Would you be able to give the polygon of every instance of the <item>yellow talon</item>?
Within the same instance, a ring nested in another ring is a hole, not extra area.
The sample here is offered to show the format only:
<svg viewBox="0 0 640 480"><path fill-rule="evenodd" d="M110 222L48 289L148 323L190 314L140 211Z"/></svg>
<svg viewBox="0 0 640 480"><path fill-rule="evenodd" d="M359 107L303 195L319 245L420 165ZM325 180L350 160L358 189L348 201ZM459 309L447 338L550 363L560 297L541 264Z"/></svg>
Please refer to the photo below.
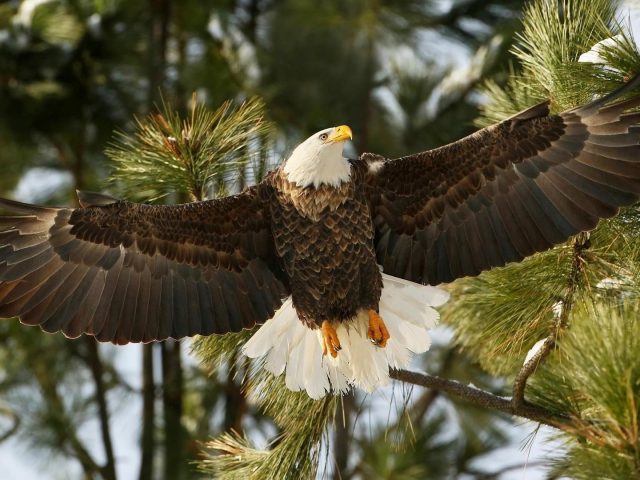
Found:
<svg viewBox="0 0 640 480"><path fill-rule="evenodd" d="M321 329L323 341L323 355L326 355L328 352L334 359L337 355L337 354L341 349L340 341L339 341L337 333L331 322L326 320L322 322Z"/></svg>
<svg viewBox="0 0 640 480"><path fill-rule="evenodd" d="M369 320L369 326L367 335L371 342L380 347L385 347L390 337L388 330L384 322L377 312L373 310L368 310Z"/></svg>

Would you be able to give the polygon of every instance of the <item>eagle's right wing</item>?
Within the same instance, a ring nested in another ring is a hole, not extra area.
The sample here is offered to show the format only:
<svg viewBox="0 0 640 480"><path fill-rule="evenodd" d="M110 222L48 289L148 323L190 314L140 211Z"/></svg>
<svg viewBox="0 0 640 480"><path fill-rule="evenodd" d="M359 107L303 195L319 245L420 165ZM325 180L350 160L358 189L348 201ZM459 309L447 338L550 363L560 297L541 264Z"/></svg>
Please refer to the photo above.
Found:
<svg viewBox="0 0 640 480"><path fill-rule="evenodd" d="M155 206L131 203L93 194L81 194L82 208L49 208L0 199L0 208L12 212L14 216L0 216L0 317L20 317L23 323L40 326L48 332L61 331L73 338L83 333L95 336L99 340L117 343L142 342L203 334L224 333L249 328L270 318L289 292L275 254L267 206L259 193L259 186L237 195L216 200L173 206Z"/></svg>
<svg viewBox="0 0 640 480"><path fill-rule="evenodd" d="M549 114L548 103L539 104L503 121L446 146L392 160L377 159L375 155L364 154L359 163L368 163L368 191L376 233L376 257L386 273L416 282L436 284L479 273L489 268L520 260L529 255L546 249L581 231L592 229L601 218L614 216L620 206L635 203L640 195L640 131L636 125L640 122L640 96L612 103L640 84L639 75L619 89L587 105L556 115Z"/></svg>

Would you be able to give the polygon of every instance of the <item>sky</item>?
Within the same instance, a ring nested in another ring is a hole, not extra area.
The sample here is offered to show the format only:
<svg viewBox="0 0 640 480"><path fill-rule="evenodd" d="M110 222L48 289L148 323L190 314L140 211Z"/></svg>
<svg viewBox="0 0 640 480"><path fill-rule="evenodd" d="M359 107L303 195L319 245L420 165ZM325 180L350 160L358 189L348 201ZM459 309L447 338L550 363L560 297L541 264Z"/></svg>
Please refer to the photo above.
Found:
<svg viewBox="0 0 640 480"><path fill-rule="evenodd" d="M544 470L538 466L540 460L551 453L556 453L563 447L556 441L549 441L555 431L545 427L536 431L538 425L531 422L523 422L511 432L512 444L508 447L494 451L489 455L477 461L476 466L494 471L509 465L527 464L527 468L513 470L501 476L499 480L538 480L544 478ZM47 480L73 480L81 478L81 470L75 463L40 455L33 455L26 444L14 438L0 444L0 480L28 480L32 479ZM113 415L112 430L119 479L126 480L137 478L140 458L138 445L141 404L138 396L129 398L109 397L109 408L117 413ZM71 180L69 176L44 169L32 169L22 180L16 188L15 195L28 201L37 202L47 197L47 192L69 185ZM137 345L120 346L100 345L101 353L108 355L110 349L118 348L116 365L122 376L135 388L140 388L141 347ZM621 18L624 22L629 21L634 37L640 39L640 0L626 0L622 3ZM91 448L99 448L94 452L97 458L103 458L96 422L87 425L79 434ZM393 396L393 387L388 387L374 394L374 401L380 403L379 411L387 413L389 401ZM194 362L185 352L185 361ZM446 335L446 331L441 330L435 335ZM467 65L462 61L459 68L464 69ZM460 59L459 51L453 58ZM189 351L187 345L183 352Z"/></svg>

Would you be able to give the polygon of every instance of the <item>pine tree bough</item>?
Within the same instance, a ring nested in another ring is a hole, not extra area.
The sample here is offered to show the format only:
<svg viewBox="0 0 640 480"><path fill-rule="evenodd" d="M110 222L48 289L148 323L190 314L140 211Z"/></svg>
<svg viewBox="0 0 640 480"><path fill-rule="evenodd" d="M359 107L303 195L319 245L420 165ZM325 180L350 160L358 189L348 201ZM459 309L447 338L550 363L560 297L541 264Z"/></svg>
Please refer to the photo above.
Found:
<svg viewBox="0 0 640 480"><path fill-rule="evenodd" d="M415 372L406 370L394 370L390 372L391 378L412 384L445 392L450 395L467 401L475 405L485 408L499 411L524 418L568 432L575 433L579 429L568 416L558 416L539 406L523 403L516 408L512 399L502 397L455 381L444 379L424 373Z"/></svg>
<svg viewBox="0 0 640 480"><path fill-rule="evenodd" d="M584 265L583 252L590 247L590 236L589 232L582 232L575 237L572 260L571 271L568 280L567 289L562 301L560 312L554 329L545 340L542 346L523 366L516 376L513 387L513 394L512 398L513 410L517 411L526 405L525 395L525 391L528 378L534 373L536 369L547 357L555 347L558 339L561 334L566 328L568 324L568 319Z"/></svg>

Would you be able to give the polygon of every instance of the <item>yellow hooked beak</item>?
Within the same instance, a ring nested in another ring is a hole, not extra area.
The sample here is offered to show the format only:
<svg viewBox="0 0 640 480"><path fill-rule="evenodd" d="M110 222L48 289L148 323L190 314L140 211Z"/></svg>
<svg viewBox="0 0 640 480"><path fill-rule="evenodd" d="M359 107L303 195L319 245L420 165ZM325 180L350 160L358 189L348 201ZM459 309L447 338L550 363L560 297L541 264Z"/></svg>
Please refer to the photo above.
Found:
<svg viewBox="0 0 640 480"><path fill-rule="evenodd" d="M332 143L341 141L352 140L352 132L349 126L341 125L342 126L335 127L328 137L325 143Z"/></svg>

